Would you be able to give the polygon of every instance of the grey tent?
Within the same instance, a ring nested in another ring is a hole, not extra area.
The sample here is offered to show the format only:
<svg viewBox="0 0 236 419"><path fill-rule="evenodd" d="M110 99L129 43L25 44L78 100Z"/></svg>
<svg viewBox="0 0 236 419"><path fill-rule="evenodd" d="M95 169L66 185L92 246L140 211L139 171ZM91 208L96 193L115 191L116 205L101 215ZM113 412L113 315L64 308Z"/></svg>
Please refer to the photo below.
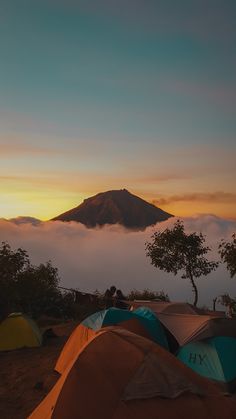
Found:
<svg viewBox="0 0 236 419"><path fill-rule="evenodd" d="M214 318L210 316L199 315L177 314L171 314L161 313L157 315L157 316L161 322L166 328L175 338L180 346L186 345L188 343L195 341L197 341L216 336L225 336L236 337L236 318L231 319L223 318Z"/></svg>

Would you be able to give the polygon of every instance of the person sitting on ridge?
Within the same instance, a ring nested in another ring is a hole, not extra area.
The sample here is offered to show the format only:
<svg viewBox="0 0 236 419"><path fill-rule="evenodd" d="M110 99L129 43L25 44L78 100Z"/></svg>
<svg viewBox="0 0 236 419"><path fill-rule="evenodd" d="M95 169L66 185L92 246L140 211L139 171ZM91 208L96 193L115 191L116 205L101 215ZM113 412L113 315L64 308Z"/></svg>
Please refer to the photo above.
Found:
<svg viewBox="0 0 236 419"><path fill-rule="evenodd" d="M106 309L112 307L114 304L114 296L116 291L116 287L115 286L111 286L110 288L105 291L104 297L105 303L105 307Z"/></svg>
<svg viewBox="0 0 236 419"><path fill-rule="evenodd" d="M118 308L122 309L126 309L128 308L128 304L125 303L125 299L126 301L127 299L124 295L121 290L117 290L116 292L115 299L115 307Z"/></svg>

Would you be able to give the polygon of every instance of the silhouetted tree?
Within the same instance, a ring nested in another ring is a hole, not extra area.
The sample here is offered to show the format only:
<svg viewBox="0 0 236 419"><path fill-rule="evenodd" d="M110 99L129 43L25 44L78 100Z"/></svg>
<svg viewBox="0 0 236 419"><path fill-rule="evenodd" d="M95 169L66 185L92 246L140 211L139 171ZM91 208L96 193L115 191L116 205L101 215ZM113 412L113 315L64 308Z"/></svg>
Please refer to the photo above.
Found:
<svg viewBox="0 0 236 419"><path fill-rule="evenodd" d="M27 252L20 248L14 251L13 251L8 243L2 242L0 249L0 296L1 316L5 315L14 308L15 310L15 302L17 298L17 283L19 274L23 272L28 268L30 264L29 259Z"/></svg>
<svg viewBox="0 0 236 419"><path fill-rule="evenodd" d="M226 313L228 317L232 317L235 314L236 310L236 301L235 299L230 297L229 294L225 294L218 297L217 301L224 306L228 308L227 309Z"/></svg>
<svg viewBox="0 0 236 419"><path fill-rule="evenodd" d="M20 309L34 317L38 317L42 313L55 316L60 315L60 310L62 310L62 295L58 288L59 282L58 269L52 266L50 261L45 264L41 264L38 266L28 266L26 270L22 272L18 275L17 286L17 291L18 305L22 308Z"/></svg>
<svg viewBox="0 0 236 419"><path fill-rule="evenodd" d="M205 238L201 233L197 234L196 232L188 234L185 233L183 223L178 219L171 230L169 227L162 232L155 232L151 237L152 241L146 243L146 255L151 258L151 264L166 272L175 274L176 276L179 271L183 271L182 278L186 278L190 280L194 295L194 304L196 307L198 300L198 290L194 278L207 275L218 267L218 262L208 260L205 256L211 249L207 246L205 246Z"/></svg>
<svg viewBox="0 0 236 419"><path fill-rule="evenodd" d="M36 317L40 314L44 313L49 314L58 314L60 312L63 298L58 289L59 279L57 268L53 267L50 261L45 264L41 264L37 267L30 264L29 256L26 251L20 248L13 251L8 243L2 242L0 249L0 316L3 317L13 311L22 311Z"/></svg>
<svg viewBox="0 0 236 419"><path fill-rule="evenodd" d="M222 262L226 264L226 267L230 274L231 278L235 277L236 271L236 236L235 232L232 236L232 241L228 242L224 240L222 240L219 246L219 252Z"/></svg>

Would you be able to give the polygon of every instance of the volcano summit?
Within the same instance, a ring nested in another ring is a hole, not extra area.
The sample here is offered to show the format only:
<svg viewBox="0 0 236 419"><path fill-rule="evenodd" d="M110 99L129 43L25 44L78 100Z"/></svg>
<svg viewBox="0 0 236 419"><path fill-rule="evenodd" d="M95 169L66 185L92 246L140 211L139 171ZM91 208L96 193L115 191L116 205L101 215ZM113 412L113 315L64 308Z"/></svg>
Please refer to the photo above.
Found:
<svg viewBox="0 0 236 419"><path fill-rule="evenodd" d="M82 204L54 218L53 221L57 220L67 222L72 221L79 222L86 225L88 227L102 226L106 224L120 224L131 229L143 229L158 222L164 221L173 216L172 215L136 196L132 194L125 189L120 190L113 190L101 193L84 200Z"/></svg>

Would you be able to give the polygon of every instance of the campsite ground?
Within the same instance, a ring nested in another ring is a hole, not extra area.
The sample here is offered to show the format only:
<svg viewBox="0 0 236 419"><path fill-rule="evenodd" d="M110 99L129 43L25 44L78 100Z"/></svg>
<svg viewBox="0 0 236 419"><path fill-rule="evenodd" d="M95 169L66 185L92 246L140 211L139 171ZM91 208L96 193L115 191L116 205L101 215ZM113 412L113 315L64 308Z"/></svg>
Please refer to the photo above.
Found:
<svg viewBox="0 0 236 419"><path fill-rule="evenodd" d="M47 339L46 343L42 347L36 348L26 348L19 350L8 352L0 353L0 415L1 419L25 419L34 409L50 390L57 380L59 376L54 370L55 363L64 344L70 334L76 325L73 321L68 323L60 324L55 326L51 326L57 337Z"/></svg>
<svg viewBox="0 0 236 419"><path fill-rule="evenodd" d="M66 323L54 325L50 324L43 324L44 329L52 328L57 337L48 338L43 347L35 348L26 348L19 350L0 353L0 419L26 419L29 415L51 389L59 377L59 374L54 371L55 364L61 350L72 331L77 326L78 322L69 321ZM234 396L235 400L236 403L236 396Z"/></svg>

